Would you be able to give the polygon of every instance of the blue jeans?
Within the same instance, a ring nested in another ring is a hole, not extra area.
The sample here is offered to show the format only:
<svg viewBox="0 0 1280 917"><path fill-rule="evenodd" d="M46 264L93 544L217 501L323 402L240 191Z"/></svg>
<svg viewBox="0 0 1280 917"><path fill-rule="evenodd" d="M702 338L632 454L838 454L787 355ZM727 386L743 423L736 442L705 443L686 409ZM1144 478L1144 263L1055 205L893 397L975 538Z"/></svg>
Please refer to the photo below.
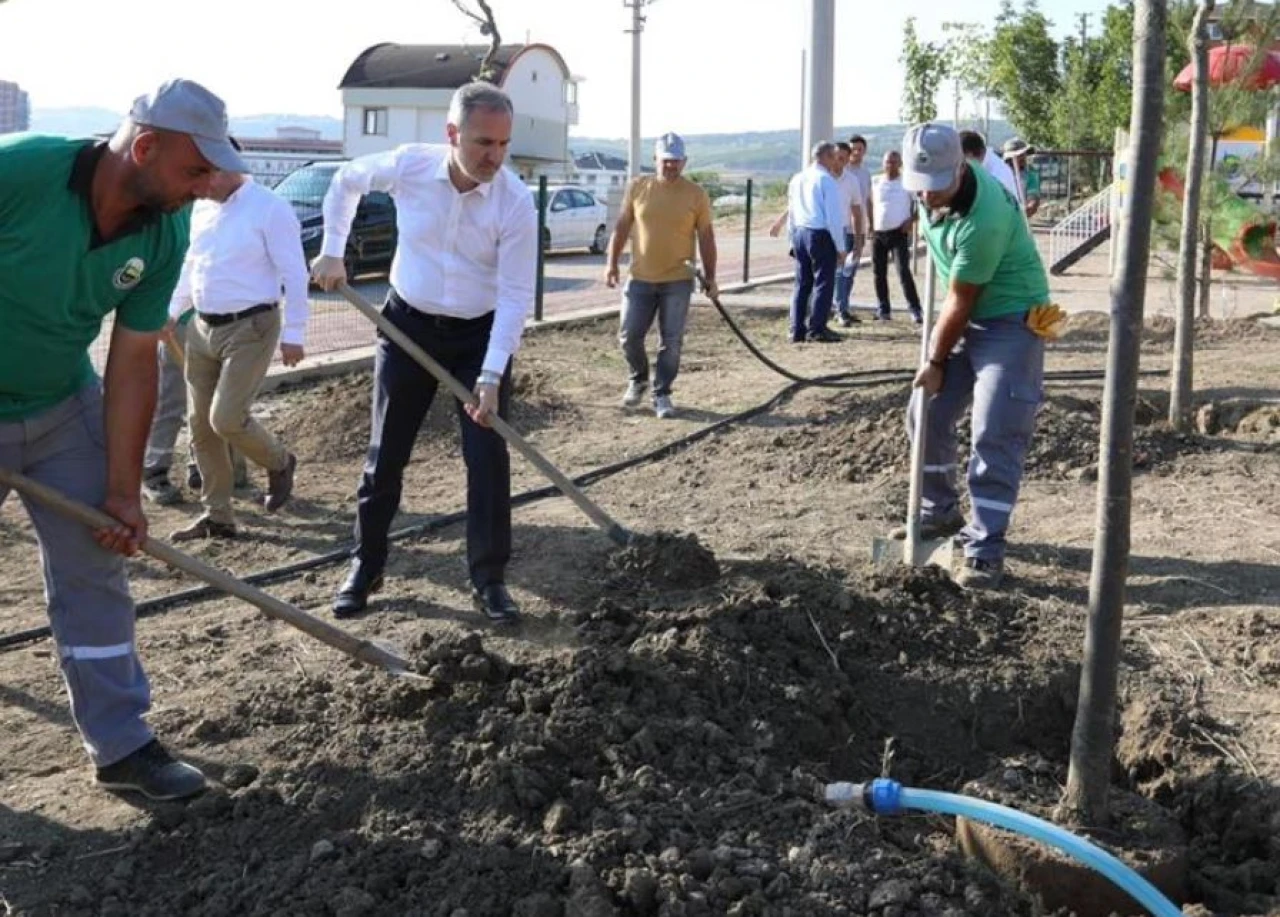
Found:
<svg viewBox="0 0 1280 917"><path fill-rule="evenodd" d="M967 475L973 517L959 535L966 557L1001 561L1005 551L1005 536L1018 494L1038 408L1043 396L1044 343L1025 325L1025 311L989 319L971 321L962 339L947 359L942 389L928 403L921 520L943 518L958 512L956 423L972 402L972 446ZM919 409L920 393L917 388L908 410L908 430L913 432L915 412Z"/></svg>
<svg viewBox="0 0 1280 917"><path fill-rule="evenodd" d="M98 546L89 528L33 500L22 498L39 543L50 625L58 648L62 672L70 696L72 716L93 763L100 768L119 761L150 741L153 734L143 718L150 706L150 689L136 650L134 632L135 608L129 593L123 557ZM0 423L0 464L91 506L101 506L106 495L107 471L102 393L96 382L55 406L24 420ZM8 493L0 486L0 504Z"/></svg>
<svg viewBox="0 0 1280 917"><path fill-rule="evenodd" d="M839 316L846 318L850 317L850 307L849 302L858 267L858 262L854 261L848 274L846 275L843 264L838 264L835 282L835 305ZM845 235L846 244L844 250L848 253L852 252L854 247L854 238L853 233L849 232Z"/></svg>
<svg viewBox="0 0 1280 917"><path fill-rule="evenodd" d="M653 382L653 396L670 395L672 384L678 374L688 312L693 291L693 281L648 282L630 278L625 285L620 321L619 342L629 368L630 381L637 383L648 383L650 367L645 345L645 339L656 317L659 329L659 338Z"/></svg>
<svg viewBox="0 0 1280 917"><path fill-rule="evenodd" d="M837 251L829 231L801 227L793 230L792 237L795 265L795 281L789 319L791 340L797 342L826 331L833 301Z"/></svg>
<svg viewBox="0 0 1280 917"><path fill-rule="evenodd" d="M370 573L381 572L387 559L389 528L400 504L403 472L424 419L438 387L435 377L379 332L375 360L371 439L358 492L355 555ZM467 558L472 584L478 588L502 582L511 551L510 461L505 441L494 429L479 426L466 415L461 402L457 402L467 490ZM492 314L470 320L428 315L411 308L392 290L382 314L445 368L466 388L473 389L482 367L492 324ZM511 366L509 362L499 389L499 417L508 418L511 386Z"/></svg>

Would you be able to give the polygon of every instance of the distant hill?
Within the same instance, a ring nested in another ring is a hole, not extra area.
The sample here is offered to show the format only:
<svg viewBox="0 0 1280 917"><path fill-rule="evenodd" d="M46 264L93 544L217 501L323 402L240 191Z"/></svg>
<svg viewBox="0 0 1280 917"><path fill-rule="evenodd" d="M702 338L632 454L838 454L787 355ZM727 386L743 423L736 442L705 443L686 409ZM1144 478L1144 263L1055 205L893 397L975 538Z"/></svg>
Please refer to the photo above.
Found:
<svg viewBox="0 0 1280 917"><path fill-rule="evenodd" d="M92 107L34 108L31 117L31 130L38 132L71 136L86 136L113 131L123 119L123 113ZM286 114L263 114L230 119L231 133L243 137L275 137L277 127L297 126L320 131L323 139L342 140L342 120L336 117Z"/></svg>
<svg viewBox="0 0 1280 917"><path fill-rule="evenodd" d="M684 135L688 152L690 169L754 175L783 177L797 171L801 165L799 129ZM835 131L836 138L846 138L856 133L868 138L868 163L877 168L886 150L899 147L907 126L902 124L838 126ZM626 139L570 136L570 146L576 154L597 150L626 157ZM998 145L1012 136L1012 128L1003 120L993 120L988 141ZM642 151L648 155L656 138L642 138Z"/></svg>

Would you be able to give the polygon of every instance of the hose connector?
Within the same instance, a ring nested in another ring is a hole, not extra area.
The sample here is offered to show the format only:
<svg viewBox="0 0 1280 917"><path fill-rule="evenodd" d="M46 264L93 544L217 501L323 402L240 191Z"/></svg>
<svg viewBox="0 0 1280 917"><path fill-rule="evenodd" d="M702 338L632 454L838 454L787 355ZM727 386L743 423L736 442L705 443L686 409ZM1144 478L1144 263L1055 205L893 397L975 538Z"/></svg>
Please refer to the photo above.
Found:
<svg viewBox="0 0 1280 917"><path fill-rule="evenodd" d="M844 808L856 806L867 812L879 815L898 815L901 811L901 784L891 779L880 778L867 783L836 782L827 785L824 794L824 801L831 806Z"/></svg>

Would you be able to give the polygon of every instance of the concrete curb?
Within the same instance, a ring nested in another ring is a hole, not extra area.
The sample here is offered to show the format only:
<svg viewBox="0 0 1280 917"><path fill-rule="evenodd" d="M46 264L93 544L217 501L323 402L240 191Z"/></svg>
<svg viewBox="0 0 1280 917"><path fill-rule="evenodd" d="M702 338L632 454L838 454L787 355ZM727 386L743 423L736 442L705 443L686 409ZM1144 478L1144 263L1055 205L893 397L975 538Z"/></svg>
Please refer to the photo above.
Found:
<svg viewBox="0 0 1280 917"><path fill-rule="evenodd" d="M375 346L369 345L349 350L327 353L307 360L307 365L296 367L279 366L268 373L258 391L267 392L372 368L375 354ZM539 322L529 319L524 329L527 334L580 322L592 322L618 313L618 304L594 306L551 316ZM721 293L738 293L793 280L793 274L787 273L769 275L743 283L729 284L720 287Z"/></svg>

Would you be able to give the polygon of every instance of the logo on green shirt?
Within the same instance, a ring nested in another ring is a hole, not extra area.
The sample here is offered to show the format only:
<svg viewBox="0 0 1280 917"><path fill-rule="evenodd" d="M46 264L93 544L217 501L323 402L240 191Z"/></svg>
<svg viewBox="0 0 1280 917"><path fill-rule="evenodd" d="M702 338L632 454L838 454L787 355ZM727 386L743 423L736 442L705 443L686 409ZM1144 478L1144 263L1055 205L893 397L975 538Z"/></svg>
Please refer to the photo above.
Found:
<svg viewBox="0 0 1280 917"><path fill-rule="evenodd" d="M140 258L135 256L128 259L125 264L114 273L112 281L116 289L123 291L131 289L139 283L145 269L145 262Z"/></svg>

